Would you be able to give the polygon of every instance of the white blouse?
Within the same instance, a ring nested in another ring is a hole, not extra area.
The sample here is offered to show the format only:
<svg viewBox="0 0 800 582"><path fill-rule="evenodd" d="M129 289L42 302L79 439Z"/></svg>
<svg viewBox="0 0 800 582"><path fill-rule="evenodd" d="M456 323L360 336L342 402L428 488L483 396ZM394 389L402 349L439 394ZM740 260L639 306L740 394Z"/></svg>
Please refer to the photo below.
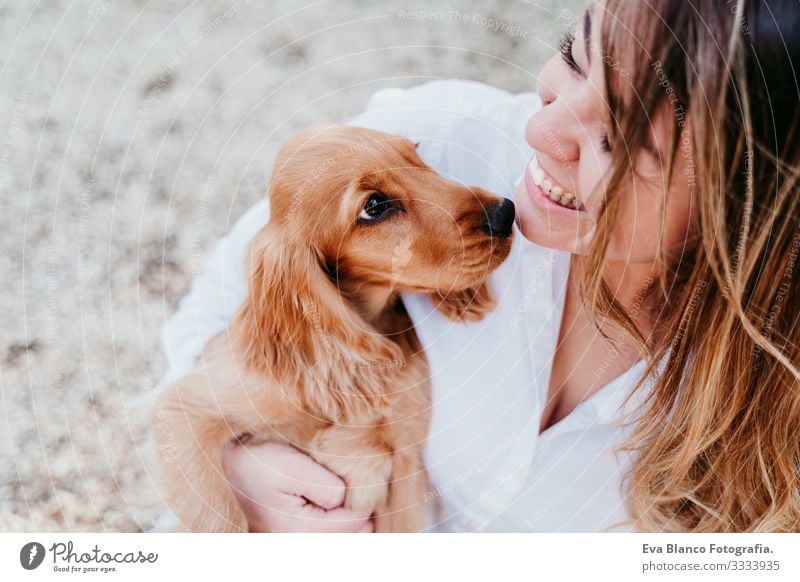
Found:
<svg viewBox="0 0 800 582"><path fill-rule="evenodd" d="M431 480L429 531L558 532L628 531L630 526L618 523L628 517L624 504L623 477L633 455L612 450L631 430L619 421L646 393L652 383L645 384L623 411L621 404L645 369L642 360L577 406L569 415L540 434L538 430L546 400L554 352L561 321L570 253L532 245L517 232L510 257L492 276L491 284L500 302L496 310L480 323L454 324L436 311L424 295L407 294L402 296L430 362L433 404L432 424L425 457ZM448 178L510 197L531 153L522 133L526 120L541 104L535 93L511 94L480 83L457 80L430 82L410 89L383 89L370 99L367 110L348 123L403 135L419 143L418 152L423 161ZM250 239L269 219L268 205L265 200L251 208L213 249L205 268L162 331L162 346L171 366L160 385L172 382L190 370L204 343L226 327L247 292L243 261Z"/></svg>

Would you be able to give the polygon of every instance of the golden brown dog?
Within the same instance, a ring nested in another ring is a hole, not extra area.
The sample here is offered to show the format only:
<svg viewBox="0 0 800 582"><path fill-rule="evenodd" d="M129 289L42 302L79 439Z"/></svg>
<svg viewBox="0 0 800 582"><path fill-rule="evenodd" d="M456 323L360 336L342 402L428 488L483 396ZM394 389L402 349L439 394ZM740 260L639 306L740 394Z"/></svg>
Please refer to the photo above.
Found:
<svg viewBox="0 0 800 582"><path fill-rule="evenodd" d="M335 126L307 131L285 144L278 155L270 186L271 220L253 240L249 260L250 292L230 327L207 345L196 369L162 394L153 412L158 449L165 476L165 496L186 529L193 531L247 531L246 520L224 476L221 461L223 446L233 438L286 442L306 452L345 480L347 486L346 507L375 515L376 531L418 531L424 527L426 478L422 455L429 419L428 364L398 295L405 290L430 294L437 307L454 320L478 320L494 303L484 280L509 254L514 213L513 203L479 189L444 180L418 158L414 144L399 137L356 127Z"/></svg>

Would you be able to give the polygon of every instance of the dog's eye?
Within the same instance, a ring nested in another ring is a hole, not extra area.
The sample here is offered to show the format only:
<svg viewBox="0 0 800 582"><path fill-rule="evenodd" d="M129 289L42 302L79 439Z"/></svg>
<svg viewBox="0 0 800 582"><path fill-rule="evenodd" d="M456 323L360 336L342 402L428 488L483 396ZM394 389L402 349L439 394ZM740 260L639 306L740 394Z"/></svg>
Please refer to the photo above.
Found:
<svg viewBox="0 0 800 582"><path fill-rule="evenodd" d="M373 192L370 196L359 214L359 222L373 222L378 220L395 207L392 201L384 194L380 192Z"/></svg>

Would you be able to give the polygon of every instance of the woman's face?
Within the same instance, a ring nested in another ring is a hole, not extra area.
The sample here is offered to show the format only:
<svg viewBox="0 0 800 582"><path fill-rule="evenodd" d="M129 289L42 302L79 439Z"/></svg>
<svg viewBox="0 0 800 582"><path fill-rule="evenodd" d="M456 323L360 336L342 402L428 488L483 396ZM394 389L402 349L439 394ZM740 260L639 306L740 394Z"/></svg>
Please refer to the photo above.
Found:
<svg viewBox="0 0 800 582"><path fill-rule="evenodd" d="M580 254L589 254L602 200L605 195L604 179L612 161L607 139L608 122L603 56L598 39L603 9L599 3L589 10L572 35L565 38L561 53L553 57L542 70L537 89L544 106L528 120L525 130L526 140L535 151L515 192L519 227L526 238L540 245ZM621 195L618 215L608 252L608 261L653 262L657 256L665 168L658 155L666 150L668 116L673 113L662 107L664 112L649 121L648 144L630 161L636 171L628 180ZM680 249L686 236L692 210L691 151L683 146L683 136L674 162L672 184L666 195L665 247L667 251ZM621 63L608 62L618 75L630 74ZM649 66L647 62L636 66Z"/></svg>

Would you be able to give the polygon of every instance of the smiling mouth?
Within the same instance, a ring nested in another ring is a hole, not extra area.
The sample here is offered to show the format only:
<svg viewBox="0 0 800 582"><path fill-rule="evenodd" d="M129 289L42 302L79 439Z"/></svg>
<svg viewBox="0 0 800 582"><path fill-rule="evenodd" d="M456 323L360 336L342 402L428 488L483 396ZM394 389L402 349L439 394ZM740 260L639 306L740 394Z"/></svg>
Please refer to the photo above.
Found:
<svg viewBox="0 0 800 582"><path fill-rule="evenodd" d="M528 166L528 170L535 185L539 187L549 199L565 208L580 211L585 211L585 207L581 201L571 192L559 185L548 175L540 168L534 155L529 162Z"/></svg>

